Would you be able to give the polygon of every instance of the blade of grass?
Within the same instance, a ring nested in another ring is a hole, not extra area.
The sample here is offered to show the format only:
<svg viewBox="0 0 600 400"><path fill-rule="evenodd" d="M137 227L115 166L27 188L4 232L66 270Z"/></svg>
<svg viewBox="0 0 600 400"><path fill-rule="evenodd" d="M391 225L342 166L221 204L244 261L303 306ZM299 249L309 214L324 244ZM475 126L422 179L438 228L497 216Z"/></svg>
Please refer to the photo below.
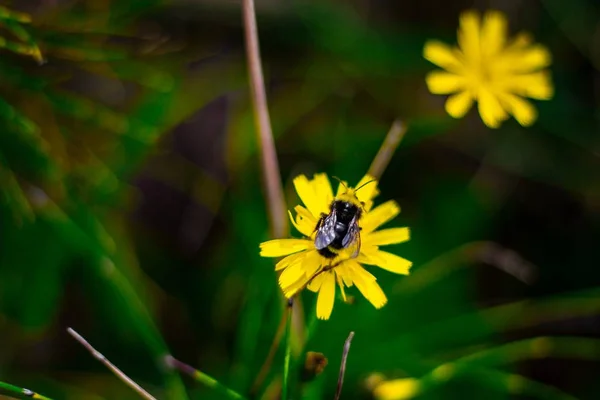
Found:
<svg viewBox="0 0 600 400"><path fill-rule="evenodd" d="M20 394L33 399L46 400L52 400L51 398L44 396L29 389L23 388L10 384L4 382L0 382L0 389L8 391L13 393Z"/></svg>
<svg viewBox="0 0 600 400"><path fill-rule="evenodd" d="M285 332L285 345L286 343L285 352L283 370L282 393L282 400L287 400L289 383L288 384L289 375L291 352L291 327L292 321L293 305L294 301L293 298L288 300L287 315L286 327Z"/></svg>
<svg viewBox="0 0 600 400"><path fill-rule="evenodd" d="M245 398L235 391L222 384L212 377L176 359L170 355L165 357L165 363L169 368L177 370L191 377L196 381L201 383L218 391L227 396L228 398L237 400Z"/></svg>

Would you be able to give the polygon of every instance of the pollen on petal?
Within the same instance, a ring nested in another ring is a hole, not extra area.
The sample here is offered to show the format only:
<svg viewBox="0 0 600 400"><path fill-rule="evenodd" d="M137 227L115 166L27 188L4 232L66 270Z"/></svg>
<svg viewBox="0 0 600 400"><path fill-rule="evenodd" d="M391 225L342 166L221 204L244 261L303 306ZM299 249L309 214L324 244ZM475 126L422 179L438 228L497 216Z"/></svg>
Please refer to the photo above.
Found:
<svg viewBox="0 0 600 400"><path fill-rule="evenodd" d="M362 219L360 225L362 228L362 234L365 235L371 232L392 219L399 214L400 208L398 204L394 201L390 200L376 207L367 213Z"/></svg>
<svg viewBox="0 0 600 400"><path fill-rule="evenodd" d="M322 274L323 278L322 283L320 287L317 302L317 319L328 320L332 312L335 298L335 280L334 276L332 272L327 272Z"/></svg>
<svg viewBox="0 0 600 400"><path fill-rule="evenodd" d="M405 227L400 228L393 228L385 229L378 231L372 232L367 235L363 235L362 240L363 245L373 245L378 246L401 243L410 240L410 232L409 228Z"/></svg>
<svg viewBox="0 0 600 400"><path fill-rule="evenodd" d="M311 240L299 239L275 239L260 244L260 255L263 257L279 257L289 255L309 248L311 244Z"/></svg>

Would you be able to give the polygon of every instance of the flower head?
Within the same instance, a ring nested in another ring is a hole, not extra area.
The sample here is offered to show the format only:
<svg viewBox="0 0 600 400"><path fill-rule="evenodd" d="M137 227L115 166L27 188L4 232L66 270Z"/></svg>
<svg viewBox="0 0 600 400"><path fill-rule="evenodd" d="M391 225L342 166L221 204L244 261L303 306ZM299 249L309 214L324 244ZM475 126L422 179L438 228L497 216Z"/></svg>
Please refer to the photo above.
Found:
<svg viewBox="0 0 600 400"><path fill-rule="evenodd" d="M432 94L451 94L445 105L446 110L454 119L463 117L476 100L478 104L479 114L486 125L495 129L512 114L521 126L528 126L534 123L537 117L537 110L524 97L548 101L553 95L553 88L548 70L543 70L551 64L551 55L544 46L532 43L532 38L527 34L521 33L511 40L507 39L507 19L500 11L486 11L482 21L476 11L466 11L460 17L460 25L458 31L458 47L452 47L435 40L428 41L424 48L424 57L446 71L431 71L425 79L428 87Z"/></svg>
<svg viewBox="0 0 600 400"><path fill-rule="evenodd" d="M361 264L374 265L397 274L408 274L412 263L405 259L379 249L380 246L404 242L409 239L409 229L405 227L375 230L396 216L400 211L398 204L394 201L389 201L373 208L373 199L378 194L377 181L367 174L354 189L341 182L334 198L332 187L326 174L315 174L312 181L302 174L294 179L294 186L304 206L299 205L294 208L296 214L295 219L290 212L290 218L295 228L305 237L301 239L278 239L261 243L261 257L284 257L275 267L275 271L282 271L279 277L279 284L285 296L289 298L305 287L314 292L318 292L317 307L317 316L321 319L328 319L332 313L337 285L340 289L342 297L346 300L345 287L356 286L363 296L377 308L384 306L388 300L374 277ZM357 255L352 248L343 248L334 255L325 256L315 246L316 229L323 216L331 212L333 199L349 199L355 197L361 205L361 213L357 223L360 230L360 246Z"/></svg>

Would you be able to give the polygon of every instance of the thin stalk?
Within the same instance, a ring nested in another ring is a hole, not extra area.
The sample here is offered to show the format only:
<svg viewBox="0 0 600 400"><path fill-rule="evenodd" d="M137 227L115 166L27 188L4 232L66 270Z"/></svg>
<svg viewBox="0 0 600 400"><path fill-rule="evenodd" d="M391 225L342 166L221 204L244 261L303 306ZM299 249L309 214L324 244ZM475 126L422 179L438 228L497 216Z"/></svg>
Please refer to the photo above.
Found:
<svg viewBox="0 0 600 400"><path fill-rule="evenodd" d="M356 334L352 331L349 335L344 344L339 374L338 378L337 387L335 395L334 400L339 400L342 391L345 372L347 359L353 337Z"/></svg>
<svg viewBox="0 0 600 400"><path fill-rule="evenodd" d="M286 236L288 230L286 208L280 177L280 172L274 142L268 108L261 61L254 2L253 0L243 0L243 17L251 96L260 150L264 183L266 187L267 203L270 219L272 236L278 238Z"/></svg>
<svg viewBox="0 0 600 400"><path fill-rule="evenodd" d="M169 368L178 370L182 373L188 375L196 381L221 392L229 398L237 400L244 399L242 395L220 383L219 381L187 364L180 361L169 355L165 357L165 363Z"/></svg>
<svg viewBox="0 0 600 400"><path fill-rule="evenodd" d="M379 180L387 167L396 149L404 137L407 130L407 125L399 119L396 119L393 123L384 140L377 154L373 160L369 169L369 174Z"/></svg>
<svg viewBox="0 0 600 400"><path fill-rule="evenodd" d="M287 327L287 314L283 313L275 336L270 348L267 356L261 367L253 384L250 393L256 393L259 389L267 375L270 370L273 360L276 354Z"/></svg>
<svg viewBox="0 0 600 400"><path fill-rule="evenodd" d="M71 336L90 352L92 356L103 364L123 382L135 391L142 397L148 400L156 400L155 398L113 364L102 354L95 349L91 344L78 333L70 327L66 330Z"/></svg>
<svg viewBox="0 0 600 400"><path fill-rule="evenodd" d="M291 350L291 327L292 321L293 303L293 299L288 299L287 315L287 319L285 333L285 341L286 345L285 352L283 370L282 393L282 400L287 400L288 392L288 383L290 366Z"/></svg>

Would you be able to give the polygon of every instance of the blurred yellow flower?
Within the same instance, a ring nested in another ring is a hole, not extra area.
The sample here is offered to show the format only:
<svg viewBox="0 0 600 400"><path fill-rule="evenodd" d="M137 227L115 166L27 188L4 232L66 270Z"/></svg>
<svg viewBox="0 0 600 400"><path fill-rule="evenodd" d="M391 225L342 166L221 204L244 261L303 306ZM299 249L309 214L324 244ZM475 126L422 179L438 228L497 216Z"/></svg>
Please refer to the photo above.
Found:
<svg viewBox="0 0 600 400"><path fill-rule="evenodd" d="M345 182L339 184L336 199L355 196L362 205L362 214L358 221L360 229L360 251L356 257L352 257L353 250L349 248L340 250L334 257L325 257L315 248L316 227L323 214L328 214L334 198L331 184L326 174L315 174L312 181L302 174L294 179L294 186L304 206L299 205L295 207L296 217L289 216L293 224L304 237L303 239L278 239L260 243L260 255L264 257L285 257L276 264L275 271L283 271L279 277L279 284L286 298L290 298L305 287L314 292L318 292L317 305L317 318L328 319L332 312L337 284L340 288L343 299L346 300L344 288L355 285L365 298L377 308L383 307L387 303L387 298L373 276L361 264L374 265L397 274L408 274L412 265L410 261L385 251L379 250L379 246L400 243L409 240L409 229L405 227L399 228L390 228L376 231L380 226L394 218L401 210L395 201L389 201L373 208L373 199L378 193L377 183L373 177L367 175L357 185L358 190L348 187ZM366 186L360 186L370 181Z"/></svg>
<svg viewBox="0 0 600 400"><path fill-rule="evenodd" d="M421 389L419 380L412 378L403 378L394 380L386 381L376 386L373 391L373 397L378 400L406 400L411 399L418 395Z"/></svg>
<svg viewBox="0 0 600 400"><path fill-rule="evenodd" d="M509 42L507 35L507 18L499 11L487 11L481 21L478 12L468 11L461 14L458 32L458 47L451 47L441 42L434 40L427 41L424 48L424 58L444 69L431 72L426 76L426 82L431 94L451 94L445 105L446 110L453 118L462 118L477 100L481 120L489 127L497 128L511 113L522 126L530 126L537 118L537 109L525 97L542 100L549 100L553 95L553 88L549 71L543 69L551 64L551 55L545 47L539 44L533 44L531 36L522 32Z"/></svg>

